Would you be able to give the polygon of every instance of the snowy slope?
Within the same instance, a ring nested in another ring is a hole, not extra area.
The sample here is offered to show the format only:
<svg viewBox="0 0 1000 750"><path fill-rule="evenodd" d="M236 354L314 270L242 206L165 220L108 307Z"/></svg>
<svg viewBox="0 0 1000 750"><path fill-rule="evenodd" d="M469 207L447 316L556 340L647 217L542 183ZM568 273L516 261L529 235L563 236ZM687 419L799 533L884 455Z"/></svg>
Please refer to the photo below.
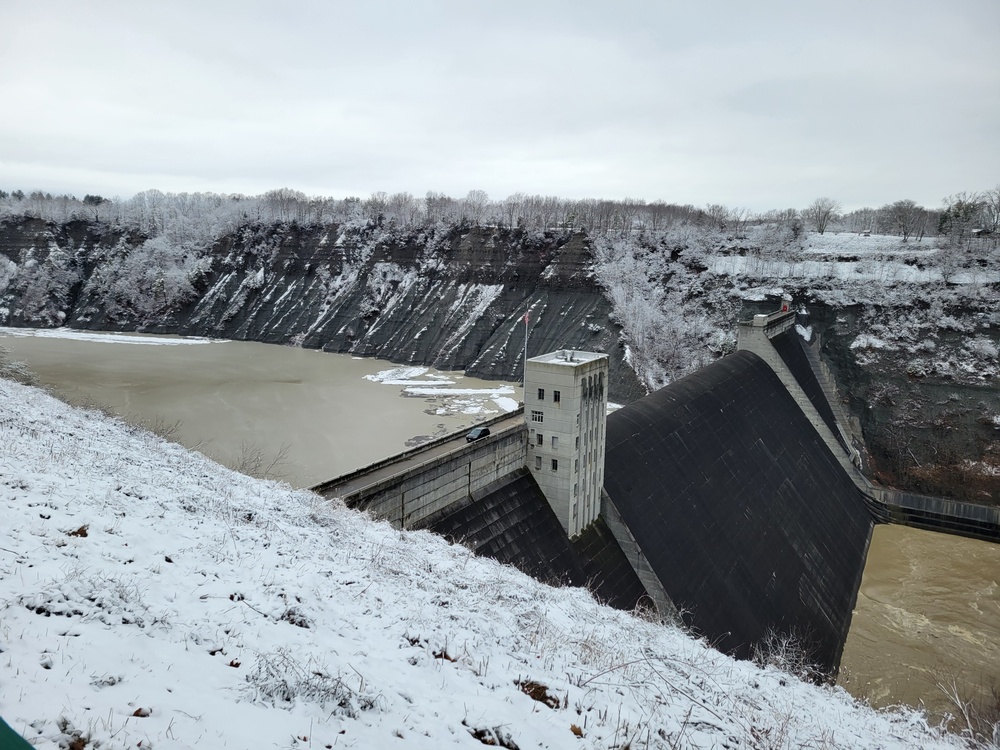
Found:
<svg viewBox="0 0 1000 750"><path fill-rule="evenodd" d="M879 714L856 704L841 689L812 687L785 675L729 659L681 633L599 606L583 590L551 588L428 534L401 532L308 494L233 473L196 454L95 414L69 408L39 391L0 380L0 715L37 745L98 748L288 748L479 747L492 743L521 748L791 747L883 748L960 747L958 740L941 736L914 713Z"/></svg>

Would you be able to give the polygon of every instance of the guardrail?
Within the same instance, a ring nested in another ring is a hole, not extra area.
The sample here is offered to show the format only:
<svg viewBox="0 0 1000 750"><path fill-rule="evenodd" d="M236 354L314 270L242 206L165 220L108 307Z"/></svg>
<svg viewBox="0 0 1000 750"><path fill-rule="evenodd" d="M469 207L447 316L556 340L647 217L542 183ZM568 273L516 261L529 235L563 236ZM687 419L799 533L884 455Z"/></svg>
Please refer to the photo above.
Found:
<svg viewBox="0 0 1000 750"><path fill-rule="evenodd" d="M1000 507L978 505L970 503L871 486L867 492L862 492L867 506L879 522L903 525L928 530L953 534L1000 544Z"/></svg>
<svg viewBox="0 0 1000 750"><path fill-rule="evenodd" d="M792 310L787 310L766 314L761 314L755 315L751 320L738 321L738 326L757 328L765 328L768 336L772 337L792 327L796 313Z"/></svg>
<svg viewBox="0 0 1000 750"><path fill-rule="evenodd" d="M311 487L311 491L321 494L334 487L350 482L367 474L378 470L397 462L415 457L429 450L454 440L466 434L475 427L489 427L524 412L523 404L511 412L507 412L485 421L456 431L434 439L416 447L385 458L338 477L327 480Z"/></svg>

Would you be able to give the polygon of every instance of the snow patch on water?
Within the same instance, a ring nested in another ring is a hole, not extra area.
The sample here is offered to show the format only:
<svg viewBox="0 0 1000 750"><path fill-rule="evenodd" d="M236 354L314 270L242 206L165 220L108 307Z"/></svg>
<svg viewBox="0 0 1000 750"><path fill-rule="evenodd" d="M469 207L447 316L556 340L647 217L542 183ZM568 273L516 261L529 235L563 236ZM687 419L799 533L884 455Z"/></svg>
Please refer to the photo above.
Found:
<svg viewBox="0 0 1000 750"><path fill-rule="evenodd" d="M69 339L102 343L163 346L194 345L221 343L228 343L227 339L214 339L202 337L187 337L173 338L161 335L96 332L65 328L45 329L35 329L0 327L0 336L52 338Z"/></svg>
<svg viewBox="0 0 1000 750"><path fill-rule="evenodd" d="M502 397L493 398L494 403L502 410L507 412L511 412L517 409L519 405L515 399L501 396Z"/></svg>

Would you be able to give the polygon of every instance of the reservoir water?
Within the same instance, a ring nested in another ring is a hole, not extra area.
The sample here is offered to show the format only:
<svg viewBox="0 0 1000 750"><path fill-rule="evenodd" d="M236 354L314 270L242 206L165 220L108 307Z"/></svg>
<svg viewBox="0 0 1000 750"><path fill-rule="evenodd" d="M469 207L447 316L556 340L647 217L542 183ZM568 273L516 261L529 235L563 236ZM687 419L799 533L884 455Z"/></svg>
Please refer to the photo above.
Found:
<svg viewBox="0 0 1000 750"><path fill-rule="evenodd" d="M297 487L310 486L443 434L461 429L515 406L522 396L519 387L423 368L400 367L381 361L257 343L98 333L44 332L0 328L0 344L29 365L43 385L70 403L99 407L131 421L171 432L170 438L233 467L257 456L263 464L281 458L273 472ZM941 688L955 679L963 691L1000 682L1000 545L893 526L879 526L875 530L842 665L840 683L854 695L880 706L902 703L926 706L933 715L951 709Z"/></svg>
<svg viewBox="0 0 1000 750"><path fill-rule="evenodd" d="M454 432L516 407L522 397L520 387L422 367L400 367L389 362L259 343L141 335L0 328L0 344L10 350L11 359L26 361L41 385L71 404L99 408L156 431L235 469L257 460L262 470L278 459L270 474L297 487L308 487L412 447L437 436Z"/></svg>

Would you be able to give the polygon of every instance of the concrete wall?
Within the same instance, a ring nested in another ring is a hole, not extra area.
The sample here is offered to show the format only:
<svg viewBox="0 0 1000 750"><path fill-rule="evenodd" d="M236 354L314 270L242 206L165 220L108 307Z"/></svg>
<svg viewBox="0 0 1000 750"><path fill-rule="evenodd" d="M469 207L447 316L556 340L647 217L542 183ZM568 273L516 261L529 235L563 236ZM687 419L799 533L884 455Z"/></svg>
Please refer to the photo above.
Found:
<svg viewBox="0 0 1000 750"><path fill-rule="evenodd" d="M795 322L795 312L774 313L768 316L758 315L752 321L740 323L738 331L738 349L753 352L766 362L777 375L788 392L843 467L859 486L865 486L866 482L854 463L855 454L849 452L847 438L836 435L831 430L808 397L771 342L771 338L789 330Z"/></svg>
<svg viewBox="0 0 1000 750"><path fill-rule="evenodd" d="M601 514L608 528L631 567L653 602L660 617L668 622L681 623L681 616L642 550L607 493L602 491L602 503Z"/></svg>
<svg viewBox="0 0 1000 750"><path fill-rule="evenodd" d="M397 527L408 528L416 527L454 503L462 500L496 480L524 466L526 455L526 425L520 425L467 445L443 456L438 457L344 497L344 501L349 507L370 511L375 517L389 521Z"/></svg>
<svg viewBox="0 0 1000 750"><path fill-rule="evenodd" d="M433 439L418 446L379 460L348 473L320 483L310 488L314 492L329 497L345 497L355 494L351 487L361 488L367 484L365 479L385 469L394 477L395 473L390 467L410 458L423 464L421 454L429 452L433 449L453 441L462 440L469 431L469 427L462 427L458 431ZM476 427L492 427L523 413L523 405L512 411L475 424ZM430 461L429 455L425 460Z"/></svg>
<svg viewBox="0 0 1000 750"><path fill-rule="evenodd" d="M861 493L767 363L751 352L741 350L608 415L605 489L629 533L616 533L641 577L651 571L689 624L723 650L745 657L770 631L795 634L809 642L813 660L828 672L836 671L864 567L873 522ZM637 560L627 537L633 538L646 561Z"/></svg>
<svg viewBox="0 0 1000 750"><path fill-rule="evenodd" d="M546 354L527 360L524 399L529 432L528 466L566 533L573 538L598 517L603 483L605 419L607 400L605 385L608 378L608 355L590 352L574 352L571 356L565 351ZM553 398L560 393L558 402Z"/></svg>

